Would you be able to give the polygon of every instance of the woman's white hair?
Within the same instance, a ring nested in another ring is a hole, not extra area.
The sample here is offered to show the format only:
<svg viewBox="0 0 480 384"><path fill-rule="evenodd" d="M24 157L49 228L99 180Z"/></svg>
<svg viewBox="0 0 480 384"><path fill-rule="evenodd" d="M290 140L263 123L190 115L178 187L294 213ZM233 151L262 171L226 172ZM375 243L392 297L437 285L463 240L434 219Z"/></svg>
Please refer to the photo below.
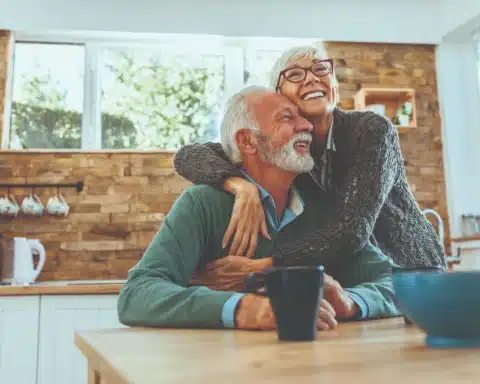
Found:
<svg viewBox="0 0 480 384"><path fill-rule="evenodd" d="M258 122L248 102L248 98L266 93L271 93L275 90L266 87L254 86L249 86L232 96L228 101L225 110L220 132L220 138L223 149L226 154L234 164L241 163L242 157L236 142L236 133L242 129L248 129L259 132Z"/></svg>
<svg viewBox="0 0 480 384"><path fill-rule="evenodd" d="M324 46L321 42L315 45L299 46L291 48L284 52L277 60L271 70L269 79L271 87L275 89L279 80L280 72L287 68L300 58L307 57L311 58L326 59L328 56Z"/></svg>

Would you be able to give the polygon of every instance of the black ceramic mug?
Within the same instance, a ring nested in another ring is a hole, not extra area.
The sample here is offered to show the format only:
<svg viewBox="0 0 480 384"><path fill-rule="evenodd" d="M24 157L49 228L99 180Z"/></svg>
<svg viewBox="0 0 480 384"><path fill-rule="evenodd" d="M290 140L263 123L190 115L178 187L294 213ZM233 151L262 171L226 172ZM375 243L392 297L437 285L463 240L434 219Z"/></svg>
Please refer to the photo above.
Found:
<svg viewBox="0 0 480 384"><path fill-rule="evenodd" d="M246 292L261 294L269 298L276 319L277 333L280 340L289 341L309 341L315 339L317 330L316 323L320 303L323 298L324 276L324 266L314 266L312 267L279 267L269 268L261 272L251 274L246 281Z"/></svg>
<svg viewBox="0 0 480 384"><path fill-rule="evenodd" d="M445 270L443 267L439 266L424 266L404 267L400 267L396 266L398 267L392 267L392 274L400 273L417 272L444 272ZM413 324L413 321L409 319L406 315L403 315L405 324L409 324L409 325ZM402 311L398 303L399 302L396 302L397 308L401 311Z"/></svg>

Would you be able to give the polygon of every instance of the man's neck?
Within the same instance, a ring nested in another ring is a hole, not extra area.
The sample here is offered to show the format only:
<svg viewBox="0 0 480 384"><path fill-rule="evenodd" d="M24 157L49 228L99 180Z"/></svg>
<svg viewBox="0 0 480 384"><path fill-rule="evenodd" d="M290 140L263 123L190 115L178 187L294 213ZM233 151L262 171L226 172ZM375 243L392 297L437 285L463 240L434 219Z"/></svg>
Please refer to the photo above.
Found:
<svg viewBox="0 0 480 384"><path fill-rule="evenodd" d="M244 161L244 169L251 178L264 189L269 193L275 203L276 213L278 217L282 216L288 204L289 194L292 184L297 174L293 172L286 171L278 168L278 167L263 163L261 165L257 164L253 164L253 162Z"/></svg>

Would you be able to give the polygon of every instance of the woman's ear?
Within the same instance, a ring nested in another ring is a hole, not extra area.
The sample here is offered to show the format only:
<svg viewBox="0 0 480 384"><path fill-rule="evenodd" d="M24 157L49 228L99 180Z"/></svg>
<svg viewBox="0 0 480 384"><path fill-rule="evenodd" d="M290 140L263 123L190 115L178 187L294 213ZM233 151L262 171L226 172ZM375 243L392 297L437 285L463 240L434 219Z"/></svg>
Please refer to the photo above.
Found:
<svg viewBox="0 0 480 384"><path fill-rule="evenodd" d="M242 154L251 155L255 154L257 151L257 141L255 136L253 132L249 129L241 129L236 132L235 137L236 143L239 150Z"/></svg>

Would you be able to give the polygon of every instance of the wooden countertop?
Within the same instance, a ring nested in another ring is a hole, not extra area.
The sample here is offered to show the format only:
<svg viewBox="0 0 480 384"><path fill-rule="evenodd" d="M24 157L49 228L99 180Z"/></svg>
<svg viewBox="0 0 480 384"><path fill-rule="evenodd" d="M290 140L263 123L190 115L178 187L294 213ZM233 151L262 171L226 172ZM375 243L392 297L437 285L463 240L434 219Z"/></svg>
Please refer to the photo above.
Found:
<svg viewBox="0 0 480 384"><path fill-rule="evenodd" d="M118 294L124 284L119 282L111 283L101 282L95 283L95 281L82 283L74 282L65 282L38 282L28 286L18 286L0 285L0 296L15 296L38 295L81 295L86 294L90 295L95 294Z"/></svg>
<svg viewBox="0 0 480 384"><path fill-rule="evenodd" d="M77 332L75 336L75 343L88 360L90 384L104 382L121 384L196 383L340 383L439 384L456 382L461 379L467 382L477 382L480 363L480 353L474 349L428 349L424 343L425 334L415 327L405 325L402 318L341 324L335 331L320 332L315 342L298 343L278 342L276 332L253 332L233 330L212 330L131 328Z"/></svg>

